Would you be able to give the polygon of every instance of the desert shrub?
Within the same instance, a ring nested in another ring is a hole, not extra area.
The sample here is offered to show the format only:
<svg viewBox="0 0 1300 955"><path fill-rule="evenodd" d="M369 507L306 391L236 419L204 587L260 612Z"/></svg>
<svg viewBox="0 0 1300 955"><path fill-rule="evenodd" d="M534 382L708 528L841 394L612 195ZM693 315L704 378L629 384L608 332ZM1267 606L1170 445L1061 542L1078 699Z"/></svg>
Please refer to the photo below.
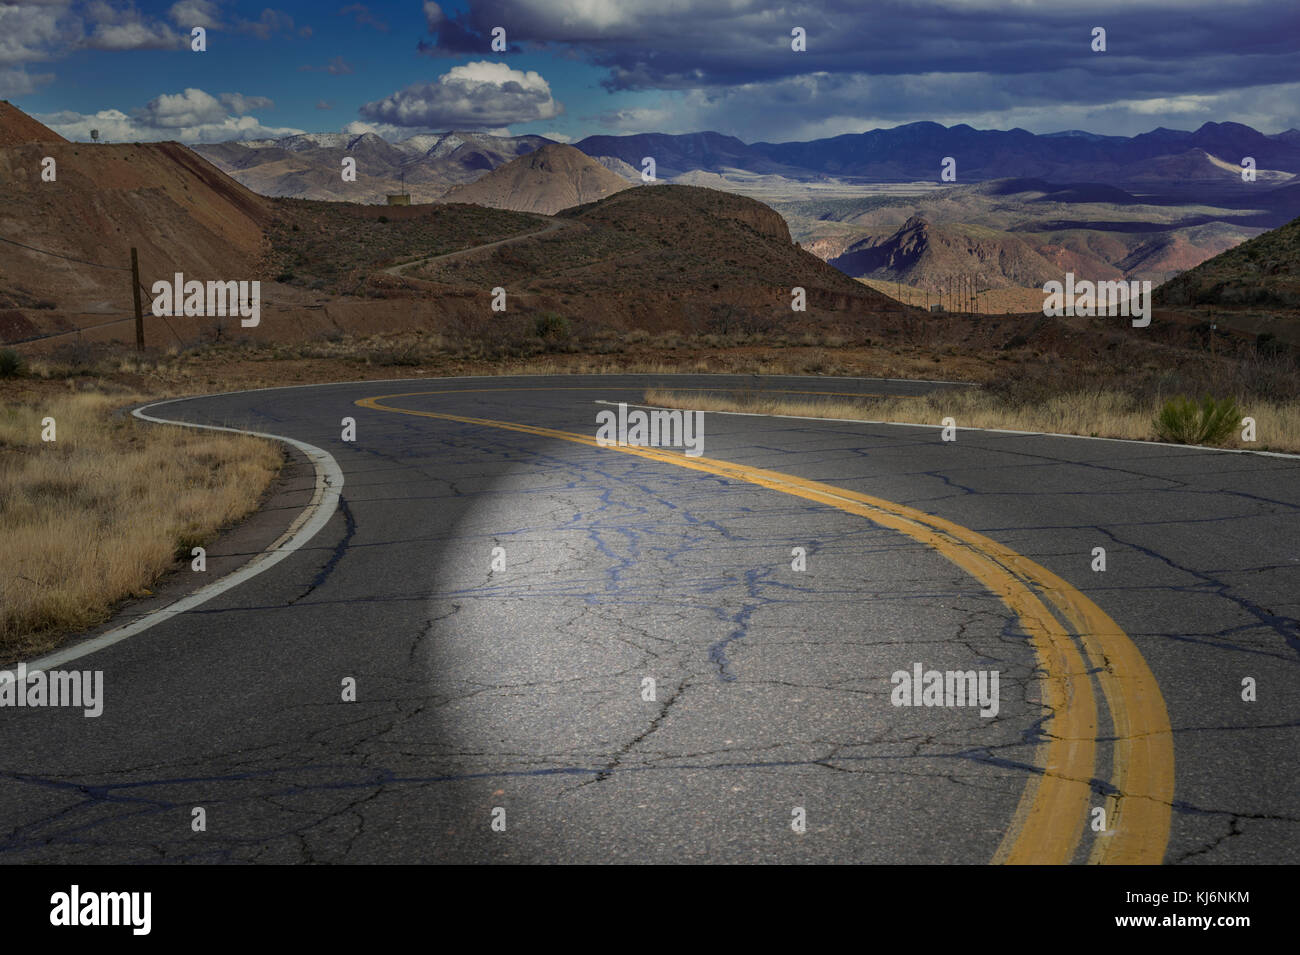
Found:
<svg viewBox="0 0 1300 955"><path fill-rule="evenodd" d="M1242 417L1241 411L1233 398L1216 399L1207 394L1200 403L1181 395L1169 399L1160 410L1155 421L1155 431L1161 439L1178 443L1220 445L1235 431Z"/></svg>
<svg viewBox="0 0 1300 955"><path fill-rule="evenodd" d="M1258 335L1255 344L1256 352L1260 355L1266 357L1277 357L1286 354L1286 346L1276 338L1274 334L1265 332Z"/></svg>
<svg viewBox="0 0 1300 955"><path fill-rule="evenodd" d="M534 329L537 336L545 340L557 341L568 338L571 333L571 325L568 319L554 312L544 312L537 316L535 320Z"/></svg>
<svg viewBox="0 0 1300 955"><path fill-rule="evenodd" d="M0 349L0 378L10 378L19 376L24 371L24 362L21 356L14 349Z"/></svg>
<svg viewBox="0 0 1300 955"><path fill-rule="evenodd" d="M57 365L62 366L62 373L64 377L79 375L94 374L102 350L89 343L78 341L62 343L51 352L51 358Z"/></svg>

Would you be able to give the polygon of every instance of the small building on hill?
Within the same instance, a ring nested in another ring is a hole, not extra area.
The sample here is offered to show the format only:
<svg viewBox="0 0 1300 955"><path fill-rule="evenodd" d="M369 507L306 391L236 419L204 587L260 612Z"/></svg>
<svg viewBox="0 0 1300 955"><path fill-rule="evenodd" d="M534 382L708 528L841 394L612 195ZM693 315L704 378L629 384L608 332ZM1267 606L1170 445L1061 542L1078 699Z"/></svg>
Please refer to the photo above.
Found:
<svg viewBox="0 0 1300 955"><path fill-rule="evenodd" d="M402 193L398 194L387 194L387 204L391 206L410 206L410 193Z"/></svg>

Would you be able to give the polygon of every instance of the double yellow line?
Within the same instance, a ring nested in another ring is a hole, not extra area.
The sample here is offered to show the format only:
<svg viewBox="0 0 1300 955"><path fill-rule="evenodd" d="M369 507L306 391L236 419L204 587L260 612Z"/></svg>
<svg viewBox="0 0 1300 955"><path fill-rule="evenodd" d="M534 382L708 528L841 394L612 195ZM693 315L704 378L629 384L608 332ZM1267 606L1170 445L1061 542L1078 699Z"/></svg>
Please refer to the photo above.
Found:
<svg viewBox="0 0 1300 955"><path fill-rule="evenodd" d="M1174 781L1172 733L1160 688L1141 654L1116 622L1072 585L1034 561L968 528L907 506L783 473L653 448L614 446L605 448L794 495L861 516L924 543L980 581L1017 615L1035 650L1042 681L1046 741L1038 751L1041 772L1031 777L993 862L1011 864L1061 864L1073 861L1096 808L1105 808L1106 826L1094 839L1087 862L1097 864L1159 864L1163 859L1169 836ZM362 398L354 403L366 408L519 432L596 447L595 437L524 424L383 405L386 400L457 392L425 391ZM1105 698L1113 734L1109 796L1093 797L1099 721L1093 682L1094 674ZM508 391L521 389L474 389L478 391Z"/></svg>

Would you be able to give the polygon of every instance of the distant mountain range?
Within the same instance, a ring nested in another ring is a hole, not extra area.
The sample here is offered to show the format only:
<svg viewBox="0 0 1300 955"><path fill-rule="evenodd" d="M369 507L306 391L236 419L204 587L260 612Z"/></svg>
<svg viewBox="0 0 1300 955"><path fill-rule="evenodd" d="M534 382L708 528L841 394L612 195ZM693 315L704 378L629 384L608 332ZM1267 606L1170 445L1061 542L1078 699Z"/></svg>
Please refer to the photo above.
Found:
<svg viewBox="0 0 1300 955"><path fill-rule="evenodd" d="M1237 192L1288 183L1300 173L1300 130L1268 135L1239 123L1207 123L1193 132L1161 128L1132 137L1102 136L1081 131L1037 135L1021 129L1003 131L923 122L805 142L751 144L714 132L587 137L573 146L626 179L638 179L645 158L654 159L656 178L667 180L698 174L769 176L804 183L830 180L868 182L938 182L944 158L955 160L957 183L1028 177L1061 182L1101 183L1163 193ZM414 202L429 201L551 141L539 136L499 137L481 133L451 132L416 136L392 144L375 134L305 134L274 140L243 141L193 146L194 150L245 185L265 195L375 202L402 189L402 176ZM357 160L357 182L344 183L339 172L345 155ZM1242 182L1240 163L1246 156L1256 160L1256 183Z"/></svg>
<svg viewBox="0 0 1300 955"><path fill-rule="evenodd" d="M958 182L1022 176L1122 184L1173 178L1240 179L1240 161L1248 156L1277 183L1300 172L1300 132L1294 129L1270 136L1239 123L1207 123L1194 132L1161 128L1132 137L1102 136L1079 131L1037 135L1024 130L978 130L965 124L949 127L927 121L895 127L804 142L744 144L740 139L710 132L679 135L592 136L573 144L588 155L616 157L638 168L646 156L654 158L659 176L668 178L695 170L723 173L732 170L783 175L798 179L821 176L881 181L937 181L944 157L954 158ZM1194 165L1189 169L1165 169L1159 161L1175 158ZM1205 159L1206 155L1221 160L1228 168Z"/></svg>
<svg viewBox="0 0 1300 955"><path fill-rule="evenodd" d="M408 192L413 203L432 202L456 185L473 182L487 172L553 141L537 136L502 137L470 132L452 132L429 135L419 135L392 144L376 134L310 133L278 139L239 141L193 146L193 150L250 189L268 196L384 203L388 194ZM342 177L342 161L347 156L356 160L356 182L345 182Z"/></svg>
<svg viewBox="0 0 1300 955"><path fill-rule="evenodd" d="M477 133L421 135L393 144L376 135L309 134L279 139L193 147L248 188L267 195L378 203L404 187L414 202L450 201L547 214L607 196L640 181L646 158L653 160L656 180L749 194L779 209L804 247L850 275L939 291L959 276L975 276L983 288L1035 287L1067 270L1095 280L1122 277L1160 282L1300 213L1300 130L1267 135L1240 123L1206 123L1194 132L1160 128L1133 137L1105 136L1074 130L1044 135L923 122L806 142L750 144L715 132L590 137L565 147L538 136L500 137ZM956 182L937 189L945 156L956 162ZM343 182L339 171L344 157L356 159L357 182ZM1241 161L1254 159L1255 182L1243 182ZM822 194L857 198L807 198Z"/></svg>

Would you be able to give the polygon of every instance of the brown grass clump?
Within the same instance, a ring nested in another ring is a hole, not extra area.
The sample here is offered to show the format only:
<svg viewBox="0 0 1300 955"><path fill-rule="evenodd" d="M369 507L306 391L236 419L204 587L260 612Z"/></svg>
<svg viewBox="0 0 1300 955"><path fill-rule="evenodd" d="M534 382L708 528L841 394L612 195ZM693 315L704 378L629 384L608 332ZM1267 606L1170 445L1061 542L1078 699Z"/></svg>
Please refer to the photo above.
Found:
<svg viewBox="0 0 1300 955"><path fill-rule="evenodd" d="M899 423L939 425L944 417L953 417L958 428L981 428L1142 440L1158 440L1154 425L1163 404L1157 397L1136 397L1114 389L1081 390L1062 393L1034 402L1017 401L986 387L938 391L925 395L854 399L793 398L760 392L733 396L654 389L645 392L646 403L664 407L709 411L726 411ZM1300 452L1300 400L1270 401L1257 399L1242 410L1256 421L1256 441L1242 442L1239 423L1221 446L1232 448Z"/></svg>
<svg viewBox="0 0 1300 955"><path fill-rule="evenodd" d="M111 411L125 401L100 394L70 394L32 403L0 407L0 659L9 660L50 649L62 634L102 623L118 600L137 595L223 527L251 513L280 465L282 454L268 441L244 436L149 425ZM54 418L56 441L42 442L43 420Z"/></svg>

